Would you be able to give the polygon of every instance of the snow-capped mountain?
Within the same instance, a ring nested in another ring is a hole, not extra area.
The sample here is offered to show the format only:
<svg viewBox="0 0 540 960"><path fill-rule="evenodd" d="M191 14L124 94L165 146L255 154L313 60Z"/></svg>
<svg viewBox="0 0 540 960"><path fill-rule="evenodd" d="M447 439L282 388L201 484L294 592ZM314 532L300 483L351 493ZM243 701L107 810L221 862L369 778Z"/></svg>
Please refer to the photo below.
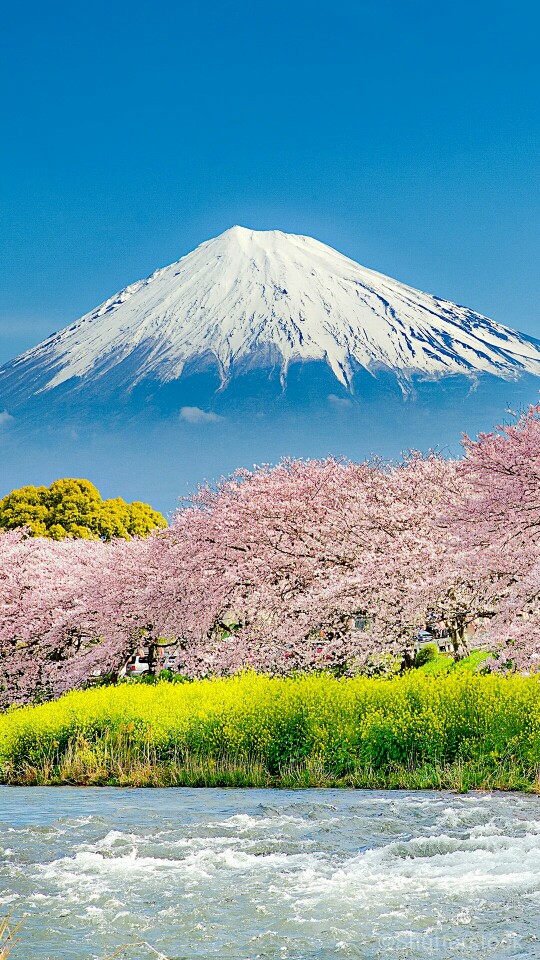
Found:
<svg viewBox="0 0 540 960"><path fill-rule="evenodd" d="M164 384L177 380L188 371L217 367L221 385L250 368L278 367L283 384L291 363L323 360L343 387L354 393L354 373L360 367L374 374L381 370L392 371L403 385L414 376L435 379L454 374L476 377L483 373L510 380L524 373L540 374L540 344L471 310L414 289L360 265L317 240L276 231L255 231L236 226L174 263L129 286L86 315L0 369L0 400L17 405L35 394L90 384L105 388L108 380L127 391L146 381Z"/></svg>
<svg viewBox="0 0 540 960"><path fill-rule="evenodd" d="M274 231L260 232L234 227L173 264L128 287L79 320L0 368L0 495L25 483L49 483L59 476L88 476L108 495L145 500L169 511L178 497L200 482L257 462L276 462L280 457L342 455L359 460L374 453L393 458L410 447L458 453L461 430L474 434L501 421L508 406L514 409L537 400L540 383L540 343L468 309L417 290L361 266L314 239Z"/></svg>

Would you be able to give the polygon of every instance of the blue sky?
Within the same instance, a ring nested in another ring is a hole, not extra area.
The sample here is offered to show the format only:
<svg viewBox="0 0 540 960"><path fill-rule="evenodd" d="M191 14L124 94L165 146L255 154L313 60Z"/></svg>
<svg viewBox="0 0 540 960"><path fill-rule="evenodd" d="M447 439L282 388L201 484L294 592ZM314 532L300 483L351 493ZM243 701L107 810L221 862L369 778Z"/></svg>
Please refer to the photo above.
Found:
<svg viewBox="0 0 540 960"><path fill-rule="evenodd" d="M29 2L4 10L2 26L2 121L0 255L0 360L7 359L82 314L126 284L183 255L200 242L237 223L257 229L276 228L315 236L368 266L477 310L540 337L539 57L539 10L537 2L462 1L440 4L418 0L245 2L97 2L86 4Z"/></svg>

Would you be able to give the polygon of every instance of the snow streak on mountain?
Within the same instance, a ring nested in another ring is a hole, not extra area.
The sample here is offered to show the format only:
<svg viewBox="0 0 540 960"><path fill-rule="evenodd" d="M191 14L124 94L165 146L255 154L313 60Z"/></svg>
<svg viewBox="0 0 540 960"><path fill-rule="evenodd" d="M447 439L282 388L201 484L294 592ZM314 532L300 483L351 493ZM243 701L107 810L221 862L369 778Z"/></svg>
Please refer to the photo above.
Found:
<svg viewBox="0 0 540 960"><path fill-rule="evenodd" d="M67 388L114 375L118 386L128 389L146 380L165 383L179 379L185 371L216 365L223 385L246 368L279 366L284 381L290 364L300 361L325 361L343 386L352 391L354 371L361 367L375 374L380 368L395 373L402 383L415 375L435 380L454 373L474 377L483 372L511 380L523 373L540 374L540 344L468 309L421 292L364 267L314 239L275 231L259 232L236 226L176 262L129 286L85 316L6 365L0 372L0 386L18 400L62 385Z"/></svg>

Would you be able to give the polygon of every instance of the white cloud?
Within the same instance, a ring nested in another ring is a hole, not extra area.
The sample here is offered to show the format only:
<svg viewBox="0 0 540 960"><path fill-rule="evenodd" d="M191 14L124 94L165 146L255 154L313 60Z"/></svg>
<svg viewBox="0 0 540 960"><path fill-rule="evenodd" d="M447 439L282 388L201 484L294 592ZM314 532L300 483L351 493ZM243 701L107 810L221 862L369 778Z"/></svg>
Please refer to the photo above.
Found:
<svg viewBox="0 0 540 960"><path fill-rule="evenodd" d="M329 394L327 398L330 403L337 407L348 407L352 406L352 401L349 399L344 397L340 397L334 394Z"/></svg>
<svg viewBox="0 0 540 960"><path fill-rule="evenodd" d="M0 411L0 429L1 429L7 426L12 422L13 422L14 418L7 410L2 410L4 411Z"/></svg>
<svg viewBox="0 0 540 960"><path fill-rule="evenodd" d="M183 406L180 410L180 419L191 424L204 424L206 423L222 421L224 418L212 412L207 412L195 406Z"/></svg>

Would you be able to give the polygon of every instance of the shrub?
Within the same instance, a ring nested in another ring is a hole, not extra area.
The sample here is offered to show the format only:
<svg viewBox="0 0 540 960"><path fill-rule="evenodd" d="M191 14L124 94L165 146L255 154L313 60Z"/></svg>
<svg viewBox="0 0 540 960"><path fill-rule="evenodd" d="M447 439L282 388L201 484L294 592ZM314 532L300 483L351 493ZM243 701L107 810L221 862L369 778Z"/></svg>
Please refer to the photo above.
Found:
<svg viewBox="0 0 540 960"><path fill-rule="evenodd" d="M414 668L420 668L426 664L434 661L438 656L438 646L434 643L428 643L421 647L416 653L414 660Z"/></svg>

